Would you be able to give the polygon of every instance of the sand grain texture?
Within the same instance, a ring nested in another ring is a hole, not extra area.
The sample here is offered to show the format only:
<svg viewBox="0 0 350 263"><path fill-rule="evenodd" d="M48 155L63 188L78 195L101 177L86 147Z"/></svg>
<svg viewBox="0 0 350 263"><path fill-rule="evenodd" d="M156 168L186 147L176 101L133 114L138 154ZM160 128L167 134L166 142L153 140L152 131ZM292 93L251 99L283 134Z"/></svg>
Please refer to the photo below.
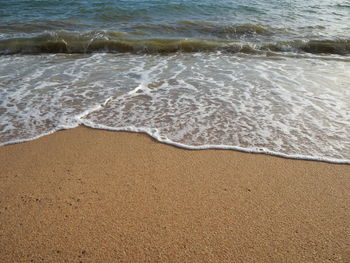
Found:
<svg viewBox="0 0 350 263"><path fill-rule="evenodd" d="M92 262L293 262L350 262L350 166L306 161L291 160L263 155L221 150L190 151L161 144L142 134L103 131L80 127L75 129L59 132L30 142L0 147L0 262Z"/></svg>

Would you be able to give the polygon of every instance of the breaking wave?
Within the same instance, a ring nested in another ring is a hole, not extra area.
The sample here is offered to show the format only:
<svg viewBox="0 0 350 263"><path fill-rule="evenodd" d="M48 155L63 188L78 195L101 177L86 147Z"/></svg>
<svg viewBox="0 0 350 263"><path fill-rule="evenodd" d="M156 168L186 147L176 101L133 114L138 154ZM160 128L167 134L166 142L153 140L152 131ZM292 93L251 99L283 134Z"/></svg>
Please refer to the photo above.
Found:
<svg viewBox="0 0 350 263"><path fill-rule="evenodd" d="M58 31L29 37L15 38L0 40L0 54L4 55L15 54L67 53L91 53L95 52L118 53L139 53L143 54L185 52L215 52L220 51L230 53L259 53L268 51L279 52L300 52L316 54L331 54L346 55L350 54L350 40L346 39L332 40L305 40L281 41L261 43L237 40L233 41L220 39L163 38L135 38L127 33L112 31L93 31L85 33L80 33L64 31Z"/></svg>

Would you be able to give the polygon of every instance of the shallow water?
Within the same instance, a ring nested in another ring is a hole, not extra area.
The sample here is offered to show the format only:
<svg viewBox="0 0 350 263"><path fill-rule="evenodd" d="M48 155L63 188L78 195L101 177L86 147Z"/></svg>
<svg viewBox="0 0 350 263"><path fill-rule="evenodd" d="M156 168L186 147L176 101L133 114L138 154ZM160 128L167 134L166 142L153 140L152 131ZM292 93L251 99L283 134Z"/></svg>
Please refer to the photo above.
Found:
<svg viewBox="0 0 350 263"><path fill-rule="evenodd" d="M350 50L349 35L350 1L344 1L257 1L59 1L0 1L0 144L6 144L30 140L60 129L71 128L81 124L97 128L145 132L163 142L194 149L209 148L224 148L267 153L289 157L350 163Z"/></svg>

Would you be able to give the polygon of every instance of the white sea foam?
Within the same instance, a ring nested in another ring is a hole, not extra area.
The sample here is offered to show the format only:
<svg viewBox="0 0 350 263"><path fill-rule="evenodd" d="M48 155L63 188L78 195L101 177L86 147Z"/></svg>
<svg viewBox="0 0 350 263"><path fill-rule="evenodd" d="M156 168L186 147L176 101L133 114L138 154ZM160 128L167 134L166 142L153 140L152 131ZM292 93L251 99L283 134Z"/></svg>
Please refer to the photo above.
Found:
<svg viewBox="0 0 350 263"><path fill-rule="evenodd" d="M339 163L350 163L350 80L348 76L350 72L350 63L345 60L317 57L306 58L264 57L200 53L196 54L177 54L170 56L115 55L111 54L77 55L60 55L1 57L0 72L1 97L0 106L0 143L5 144L28 140L51 133L59 129L71 128L81 124L95 128L141 132L146 133L162 142L189 149L232 149L249 152L265 153L291 158L317 160Z"/></svg>
<svg viewBox="0 0 350 263"><path fill-rule="evenodd" d="M0 79L1 88L0 93L1 98L0 103L0 144L36 137L41 134L46 134L57 129L57 127L74 127L79 124L77 118L80 114L93 110L107 98L132 89L138 84L125 74L129 68L137 68L140 62L130 60L125 57L118 59L118 64L113 65L113 61L109 62L102 55L82 56L50 55L44 56L15 56L1 57L0 70L1 74ZM127 63L129 67L123 66L123 60Z"/></svg>
<svg viewBox="0 0 350 263"><path fill-rule="evenodd" d="M146 134L160 142L168 144L173 146L190 150L206 150L210 149L225 150L234 150L248 153L267 154L269 155L292 159L305 160L318 161L334 163L339 164L350 164L350 160L342 159L337 159L313 156L303 155L295 155L285 154L281 153L254 147L255 148L245 148L237 146L223 145L197 145L199 146L188 145L172 141L159 135L159 130L146 127L137 127L133 126L127 127L110 127L84 120L82 124L88 127L96 129L100 129L112 131L124 131L129 132L142 133Z"/></svg>

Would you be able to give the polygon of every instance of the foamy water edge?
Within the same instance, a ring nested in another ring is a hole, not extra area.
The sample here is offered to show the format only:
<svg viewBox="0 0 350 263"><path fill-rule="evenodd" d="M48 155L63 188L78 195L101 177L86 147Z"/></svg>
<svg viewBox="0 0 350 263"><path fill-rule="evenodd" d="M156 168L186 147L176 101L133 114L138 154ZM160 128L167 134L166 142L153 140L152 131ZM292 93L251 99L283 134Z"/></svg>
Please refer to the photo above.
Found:
<svg viewBox="0 0 350 263"><path fill-rule="evenodd" d="M195 146L183 144L172 141L169 139L162 139L158 134L158 130L150 128L143 127L141 128L132 126L128 127L110 127L84 120L81 123L71 126L60 125L55 129L45 133L35 136L31 138L16 140L0 143L0 146L5 146L27 142L35 140L45 136L50 135L58 131L71 129L83 126L94 129L106 130L108 131L141 133L147 135L161 143L188 150L231 150L248 153L257 154L264 154L288 159L292 159L310 161L315 161L331 163L336 164L350 164L350 160L342 159L336 159L320 157L300 155L290 155L276 152L264 149L252 148L245 148L237 146L223 145L205 145Z"/></svg>
<svg viewBox="0 0 350 263"><path fill-rule="evenodd" d="M237 146L236 142L232 141L224 142L224 144L212 144L203 142L201 145L191 145L193 141L188 141L184 143L177 142L175 138L169 139L168 135L161 134L161 129L157 129L153 124L126 124L118 123L114 126L108 123L101 124L97 114L94 120L89 119L89 114L99 112L97 111L108 109L113 102L118 100L126 103L130 98L137 97L142 91L142 94L150 94L151 89L147 86L164 78L158 76L158 72L155 78L151 74L160 68L164 68L167 64L165 59L156 63L145 71L143 64L127 71L128 73L141 72L140 77L133 89L123 92L122 94L109 96L107 93L96 101L92 106L82 112L80 107L76 113L70 116L62 116L65 118L59 118L54 126L44 131L37 131L36 135L21 139L11 140L0 143L0 145L6 145L30 141L53 133L60 130L64 130L74 128L83 125L92 128L116 131L123 131L143 133L147 134L156 140L160 142L175 146L181 148L192 150L211 149L225 149L234 150L251 153L260 153L293 159L298 159L318 161L333 163L350 164L350 160L342 158L320 157L317 153L309 155L289 154L285 152L273 151L266 148L260 148L252 146L245 147ZM170 76L177 79L178 73L177 71ZM187 67L179 69L181 73ZM112 109L119 109L113 106ZM168 88L169 83L165 84ZM175 130L180 131L174 126ZM97 102L102 100L102 103ZM169 61L172 57L167 59ZM158 90L161 92L161 88Z"/></svg>

